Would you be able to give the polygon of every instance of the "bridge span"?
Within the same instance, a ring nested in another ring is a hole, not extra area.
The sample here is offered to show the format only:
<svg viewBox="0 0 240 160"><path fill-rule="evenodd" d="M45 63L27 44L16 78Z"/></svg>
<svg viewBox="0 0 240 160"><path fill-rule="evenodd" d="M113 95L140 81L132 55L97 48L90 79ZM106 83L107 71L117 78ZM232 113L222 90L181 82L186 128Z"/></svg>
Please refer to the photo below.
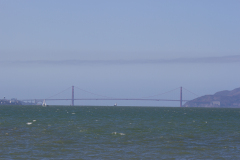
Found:
<svg viewBox="0 0 240 160"><path fill-rule="evenodd" d="M150 98L114 98L103 96L107 98L74 98L74 86L72 86L72 98L54 98L36 99L24 99L20 101L27 102L31 102L33 104L43 103L45 101L71 101L71 105L74 106L74 101L107 101L111 100L122 101L176 101L180 102L180 107L182 107L182 102L190 101L188 100L183 100L182 97L182 87L178 88L179 90L180 88L180 98L178 99L168 99ZM168 93L169 92L166 92L162 94ZM149 97L153 97L155 96L151 96ZM160 95L162 95L161 94L157 94ZM84 91L87 92L89 91ZM82 90L81 88L80 90ZM176 90L175 88L174 90ZM96 93L95 95L97 95Z"/></svg>

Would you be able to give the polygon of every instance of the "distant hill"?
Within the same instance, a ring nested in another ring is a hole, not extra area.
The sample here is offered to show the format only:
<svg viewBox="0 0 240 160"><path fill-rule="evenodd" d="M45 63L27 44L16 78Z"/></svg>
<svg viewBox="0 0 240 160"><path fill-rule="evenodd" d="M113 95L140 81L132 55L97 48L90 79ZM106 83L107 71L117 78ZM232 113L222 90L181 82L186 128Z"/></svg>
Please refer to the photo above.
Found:
<svg viewBox="0 0 240 160"><path fill-rule="evenodd" d="M240 108L240 88L237 88L231 91L226 90L217 92L213 95L206 95L202 96L190 101L186 102L183 106L184 107L213 107L230 108Z"/></svg>

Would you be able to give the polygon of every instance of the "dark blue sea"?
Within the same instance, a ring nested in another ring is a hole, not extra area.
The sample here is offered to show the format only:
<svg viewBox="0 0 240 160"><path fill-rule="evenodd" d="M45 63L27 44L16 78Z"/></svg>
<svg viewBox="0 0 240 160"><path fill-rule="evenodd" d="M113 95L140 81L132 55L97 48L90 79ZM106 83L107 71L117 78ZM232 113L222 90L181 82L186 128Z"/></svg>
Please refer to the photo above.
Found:
<svg viewBox="0 0 240 160"><path fill-rule="evenodd" d="M240 159L240 109L224 108L201 108L157 107L125 107L65 106L51 106L47 107L37 106L0 106L0 159Z"/></svg>

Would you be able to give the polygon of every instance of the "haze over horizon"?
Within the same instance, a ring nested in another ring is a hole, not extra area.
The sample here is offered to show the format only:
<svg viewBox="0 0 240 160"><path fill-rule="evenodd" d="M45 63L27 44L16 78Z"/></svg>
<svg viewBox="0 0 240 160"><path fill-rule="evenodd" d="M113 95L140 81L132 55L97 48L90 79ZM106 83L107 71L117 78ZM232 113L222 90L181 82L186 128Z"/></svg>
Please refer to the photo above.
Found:
<svg viewBox="0 0 240 160"><path fill-rule="evenodd" d="M184 0L180 1L149 0L115 1L105 0L99 1L95 0L85 1L46 0L36 1L25 0L21 1L7 0L0 0L0 17L1 21L0 38L0 60L1 88L0 97L24 99L29 98L47 98L73 85L85 90L110 97L125 98L134 98L145 97L162 93L181 86L199 95L213 94L218 91L229 90L240 87L240 76L237 71L240 65L240 0L215 0L209 1L205 0L199 1ZM179 106L179 102L149 102L119 101L117 105L172 106ZM114 101L96 101L84 102L76 101L75 105L114 105ZM158 98L179 99L179 89L172 93ZM75 97L77 98L94 96L76 90ZM183 99L192 99L197 97L189 93L183 91ZM71 98L71 90L56 97L57 98ZM70 104L70 101L56 103Z"/></svg>

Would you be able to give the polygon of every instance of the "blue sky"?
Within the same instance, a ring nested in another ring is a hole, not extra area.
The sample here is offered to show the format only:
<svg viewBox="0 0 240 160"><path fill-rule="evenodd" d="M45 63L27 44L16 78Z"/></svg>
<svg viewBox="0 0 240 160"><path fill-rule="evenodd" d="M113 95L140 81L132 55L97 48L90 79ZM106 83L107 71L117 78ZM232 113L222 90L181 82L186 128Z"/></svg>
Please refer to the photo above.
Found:
<svg viewBox="0 0 240 160"><path fill-rule="evenodd" d="M91 92L111 97L132 97L136 98L158 94L182 86L199 95L212 94L220 90L231 90L238 87L240 78L238 71L240 59L240 1L236 0L204 0L198 1L184 0L180 1L174 0L167 1L147 0L118 1L102 0L77 1L50 0L33 1L27 0L20 1L6 0L0 0L0 53L1 57L0 61L1 87L0 97L24 99L25 98L46 98L73 85ZM162 102L128 102L120 101L118 105L157 105L178 106L178 103ZM116 102L103 102L75 102L79 104L110 105ZM162 98L179 99L179 90L174 93ZM76 92L75 98L88 97L87 93ZM196 97L184 92L184 99L191 99ZM58 96L71 96L71 91ZM66 104L71 102L60 102Z"/></svg>

